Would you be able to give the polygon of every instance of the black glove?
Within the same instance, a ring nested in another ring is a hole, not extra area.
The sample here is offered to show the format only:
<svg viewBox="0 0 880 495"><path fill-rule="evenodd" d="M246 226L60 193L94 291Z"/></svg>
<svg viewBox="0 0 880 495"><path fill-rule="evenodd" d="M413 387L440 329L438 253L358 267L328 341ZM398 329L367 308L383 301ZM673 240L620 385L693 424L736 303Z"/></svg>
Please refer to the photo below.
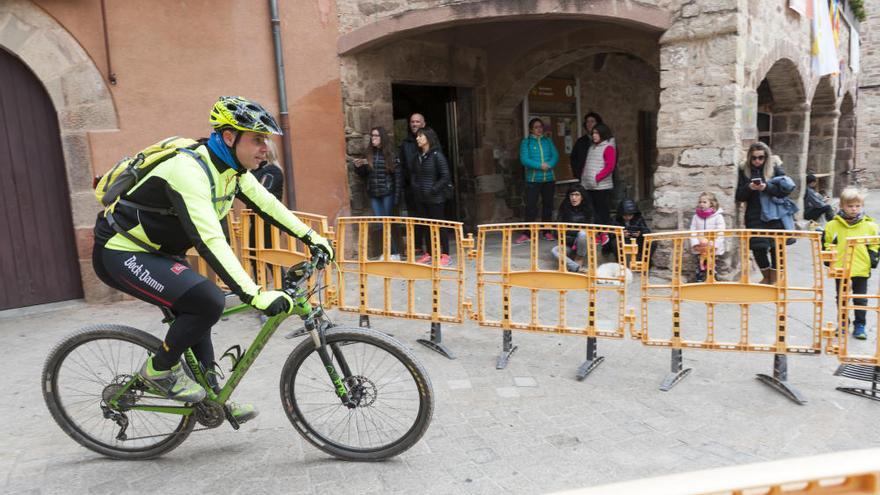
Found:
<svg viewBox="0 0 880 495"><path fill-rule="evenodd" d="M309 230L306 234L301 237L302 241L308 245L311 250L319 249L320 250L327 254L328 258L332 261L334 258L334 251L329 241L312 230Z"/></svg>
<svg viewBox="0 0 880 495"><path fill-rule="evenodd" d="M874 251L869 249L868 252L870 260L870 263L871 269L875 269L878 265L878 261L880 261L880 251Z"/></svg>
<svg viewBox="0 0 880 495"><path fill-rule="evenodd" d="M251 301L250 304L261 311L268 316L274 316L281 313L288 313L292 307L292 300L287 294L281 291L268 291L264 292L260 291Z"/></svg>

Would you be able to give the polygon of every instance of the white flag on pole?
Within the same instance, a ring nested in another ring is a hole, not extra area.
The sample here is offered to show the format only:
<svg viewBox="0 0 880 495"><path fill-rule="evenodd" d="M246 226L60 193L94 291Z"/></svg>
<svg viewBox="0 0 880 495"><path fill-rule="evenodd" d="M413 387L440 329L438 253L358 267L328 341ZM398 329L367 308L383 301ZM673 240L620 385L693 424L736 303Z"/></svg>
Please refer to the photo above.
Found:
<svg viewBox="0 0 880 495"><path fill-rule="evenodd" d="M813 6L812 29L811 64L813 73L821 77L828 74L837 74L839 69L839 62L834 42L834 37L829 8L827 0L812 0Z"/></svg>

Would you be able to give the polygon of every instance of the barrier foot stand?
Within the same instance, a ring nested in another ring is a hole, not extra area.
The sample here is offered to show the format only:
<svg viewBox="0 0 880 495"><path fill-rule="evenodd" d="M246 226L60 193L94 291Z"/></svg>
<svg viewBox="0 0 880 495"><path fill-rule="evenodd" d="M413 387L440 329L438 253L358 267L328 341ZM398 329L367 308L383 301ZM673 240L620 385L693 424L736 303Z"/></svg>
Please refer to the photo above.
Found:
<svg viewBox="0 0 880 495"><path fill-rule="evenodd" d="M369 315L360 315L359 320L359 327L364 328L369 328L370 326L370 322Z"/></svg>
<svg viewBox="0 0 880 495"><path fill-rule="evenodd" d="M840 366L834 374L836 376L842 376L853 379L871 382L871 388L869 389L854 387L837 387L836 389L843 392L863 397L877 401L880 401L880 366L857 365L845 364Z"/></svg>
<svg viewBox="0 0 880 495"><path fill-rule="evenodd" d="M584 379L605 360L603 356L597 356L597 342L596 337L588 337L587 342L586 361L577 369L577 378L579 381Z"/></svg>
<svg viewBox="0 0 880 495"><path fill-rule="evenodd" d="M456 359L454 354L442 343L442 336L441 323L437 322L432 322L431 325L430 340L422 339L418 339L416 341L449 359Z"/></svg>
<svg viewBox="0 0 880 495"><path fill-rule="evenodd" d="M659 387L660 390L665 392L671 389L692 372L692 368L683 368L682 349L671 349L671 361L670 374L668 374Z"/></svg>
<svg viewBox="0 0 880 495"><path fill-rule="evenodd" d="M509 330L503 330L503 345L501 354L497 357L496 368L498 370L505 369L510 358L517 349L517 346L512 345L512 332Z"/></svg>
<svg viewBox="0 0 880 495"><path fill-rule="evenodd" d="M787 383L787 356L783 354L774 354L774 368L772 377L765 374L757 374L756 378L762 382L778 391L788 398L800 405L804 405L807 401L796 388Z"/></svg>

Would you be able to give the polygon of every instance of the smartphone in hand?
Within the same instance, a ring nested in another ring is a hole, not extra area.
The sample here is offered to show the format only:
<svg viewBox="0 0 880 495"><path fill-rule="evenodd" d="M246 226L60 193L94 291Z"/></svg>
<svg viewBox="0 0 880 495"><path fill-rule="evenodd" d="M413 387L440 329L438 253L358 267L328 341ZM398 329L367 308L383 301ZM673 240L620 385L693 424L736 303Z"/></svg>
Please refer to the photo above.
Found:
<svg viewBox="0 0 880 495"><path fill-rule="evenodd" d="M752 178L751 181L752 184L759 185L763 183L763 179L759 178L755 177L757 178Z"/></svg>

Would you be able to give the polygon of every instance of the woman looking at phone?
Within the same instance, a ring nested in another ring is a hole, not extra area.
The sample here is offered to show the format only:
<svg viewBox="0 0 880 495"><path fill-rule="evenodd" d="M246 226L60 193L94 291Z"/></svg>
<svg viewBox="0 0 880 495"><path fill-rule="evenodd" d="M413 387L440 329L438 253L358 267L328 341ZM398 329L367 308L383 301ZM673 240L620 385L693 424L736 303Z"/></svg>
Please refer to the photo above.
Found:
<svg viewBox="0 0 880 495"><path fill-rule="evenodd" d="M735 198L737 202L746 202L745 217L745 227L751 229L774 230L786 230L783 221L778 218L772 220L762 205L762 196L785 198L791 191L780 183L784 179L788 179L781 165L770 163L773 156L769 146L761 142L756 142L749 147L746 160L740 168ZM763 277L760 284L773 284L776 280L776 254L773 241L769 238L751 238L749 247L761 271Z"/></svg>

